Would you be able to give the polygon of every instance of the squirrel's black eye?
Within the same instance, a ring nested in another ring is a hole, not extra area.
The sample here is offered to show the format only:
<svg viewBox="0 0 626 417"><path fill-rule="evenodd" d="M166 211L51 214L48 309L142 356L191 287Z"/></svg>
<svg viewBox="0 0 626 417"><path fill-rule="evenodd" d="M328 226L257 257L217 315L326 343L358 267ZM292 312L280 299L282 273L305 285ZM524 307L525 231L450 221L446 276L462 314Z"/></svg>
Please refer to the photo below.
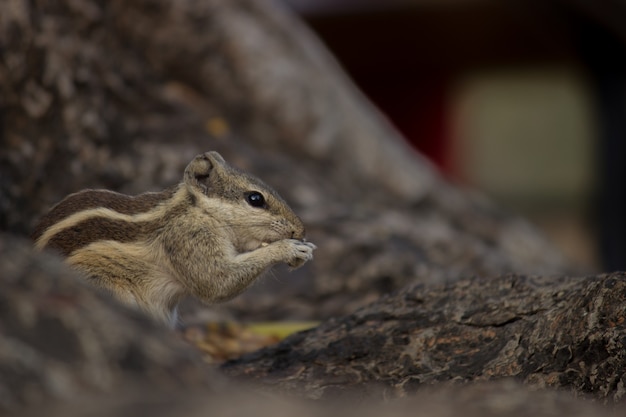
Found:
<svg viewBox="0 0 626 417"><path fill-rule="evenodd" d="M246 200L251 206L255 207L262 208L266 207L266 202L264 197L261 193L257 192L250 192L246 194Z"/></svg>

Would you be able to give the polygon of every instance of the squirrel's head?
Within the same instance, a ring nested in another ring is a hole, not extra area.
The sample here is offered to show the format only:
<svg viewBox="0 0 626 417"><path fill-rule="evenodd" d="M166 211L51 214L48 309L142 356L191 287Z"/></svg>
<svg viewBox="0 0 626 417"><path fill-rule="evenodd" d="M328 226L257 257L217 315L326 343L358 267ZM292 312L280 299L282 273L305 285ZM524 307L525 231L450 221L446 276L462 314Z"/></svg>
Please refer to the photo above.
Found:
<svg viewBox="0 0 626 417"><path fill-rule="evenodd" d="M227 223L223 226L230 228L238 248L243 251L253 250L265 244L284 239L304 239L305 231L303 223L276 191L259 179L227 164L219 153L212 151L197 156L189 163L184 173L184 182L196 204L214 218L218 218Z"/></svg>

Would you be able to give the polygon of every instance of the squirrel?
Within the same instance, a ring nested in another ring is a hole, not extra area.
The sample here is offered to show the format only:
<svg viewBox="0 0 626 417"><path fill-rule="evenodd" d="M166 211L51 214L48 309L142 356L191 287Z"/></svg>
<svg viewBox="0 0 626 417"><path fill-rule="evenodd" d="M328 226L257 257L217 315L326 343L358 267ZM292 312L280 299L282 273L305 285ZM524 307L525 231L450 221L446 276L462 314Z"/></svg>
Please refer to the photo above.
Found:
<svg viewBox="0 0 626 417"><path fill-rule="evenodd" d="M110 293L124 304L143 310L158 320L174 327L177 320L177 305L184 296L192 295L207 303L226 301L239 294L272 265L283 262L295 269L312 259L315 245L305 240L305 229L303 223L276 191L257 178L227 164L219 153L213 151L198 155L185 168L182 183L160 192L150 192L132 196L106 190L84 190L67 196L40 219L32 235L37 250L47 248L59 252L70 266L84 273L93 285Z"/></svg>

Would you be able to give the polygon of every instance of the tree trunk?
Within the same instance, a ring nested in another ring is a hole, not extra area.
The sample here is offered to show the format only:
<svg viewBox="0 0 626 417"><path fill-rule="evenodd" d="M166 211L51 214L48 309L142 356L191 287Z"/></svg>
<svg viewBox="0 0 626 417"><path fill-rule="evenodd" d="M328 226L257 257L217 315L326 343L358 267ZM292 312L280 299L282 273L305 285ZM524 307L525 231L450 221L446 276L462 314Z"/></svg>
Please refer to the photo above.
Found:
<svg viewBox="0 0 626 417"><path fill-rule="evenodd" d="M253 377L274 388L294 392L310 398L335 397L338 392L363 391L374 385L373 392L389 397L410 395L422 386L445 382L484 381L513 376L530 386L564 388L580 395L589 394L608 402L620 401L626 392L626 326L624 314L626 310L626 273L616 273L585 278L555 278L509 275L489 280L470 279L443 286L411 286L344 317L330 320L312 330L293 335L280 344L223 365L228 375Z"/></svg>
<svg viewBox="0 0 626 417"><path fill-rule="evenodd" d="M349 82L332 59L300 22L271 3L247 0L231 1L177 1L153 0L97 2L93 0L62 2L12 0L0 22L2 141L0 188L0 228L27 235L37 217L65 195L83 188L106 188L133 194L168 187L180 181L185 164L196 154L213 148L221 151L229 161L256 174L278 189L305 222L310 240L317 244L316 261L292 275L278 269L278 280L267 280L225 307L229 314L256 319L318 319L348 313L387 292L413 282L446 282L473 275L487 276L509 272L528 273L558 273L570 269L561 256L525 221L504 213L479 196L458 190L446 183L426 160L408 148L403 140Z"/></svg>
<svg viewBox="0 0 626 417"><path fill-rule="evenodd" d="M576 270L525 221L501 211L479 195L450 186L425 159L409 149L397 133L348 81L334 61L299 21L272 3L257 0L5 1L0 18L0 230L27 236L37 216L70 192L101 187L133 194L168 187L180 181L185 164L197 153L215 148L235 165L255 173L276 188L303 218L312 241L319 245L315 261L290 276L284 270L224 307L227 314L256 319L330 319L315 330L293 336L282 344L224 366L225 373L258 381L311 398L324 398L362 388L381 396L406 395L423 385L454 381L480 381L511 375L531 386L561 387L607 401L620 401L624 388L623 274L584 278L540 278ZM156 407L161 415L189 400L203 411L214 404L242 407L237 398L216 394L200 400L181 390L208 392L205 377L222 382L164 330L96 295L68 275L66 268L45 254L33 254L13 235L3 234L0 242L1 278L0 406L8 407L55 398L64 399L59 416L94 390L136 401L171 399L173 407ZM442 396L454 395L454 410L465 410L469 402L461 393L482 391L445 389ZM515 384L518 398L540 398ZM265 402L258 415L278 414ZM416 396L439 412L441 403ZM570 410L556 393L555 398L560 410ZM300 405L316 416L328 412ZM524 410L518 415L532 415L532 400ZM169 386L183 388L167 398ZM186 312L190 321L197 307ZM227 391L240 391L226 382Z"/></svg>
<svg viewBox="0 0 626 417"><path fill-rule="evenodd" d="M49 403L51 399L70 401L76 401L98 392L115 396L129 390L141 395L168 395L185 390L202 389L208 393L216 391L221 384L222 377L205 366L198 357L170 332L142 316L97 293L57 258L44 253L35 253L27 240L2 234L0 242L0 264L2 268L0 283L0 326L2 334L0 341L0 412L13 411Z"/></svg>

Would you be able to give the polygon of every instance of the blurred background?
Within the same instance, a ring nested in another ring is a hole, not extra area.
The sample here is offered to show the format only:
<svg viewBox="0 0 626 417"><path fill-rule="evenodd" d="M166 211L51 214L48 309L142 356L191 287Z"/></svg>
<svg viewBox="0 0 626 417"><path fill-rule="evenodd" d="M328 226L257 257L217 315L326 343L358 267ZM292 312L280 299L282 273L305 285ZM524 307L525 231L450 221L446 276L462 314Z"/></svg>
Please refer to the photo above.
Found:
<svg viewBox="0 0 626 417"><path fill-rule="evenodd" d="M521 214L536 224L574 261L594 269L611 270L626 269L626 186L626 59L626 7L615 1L592 2L555 0L282 0L306 21L336 57L361 90L381 109L417 150L427 155L451 181L485 192L506 209Z"/></svg>

